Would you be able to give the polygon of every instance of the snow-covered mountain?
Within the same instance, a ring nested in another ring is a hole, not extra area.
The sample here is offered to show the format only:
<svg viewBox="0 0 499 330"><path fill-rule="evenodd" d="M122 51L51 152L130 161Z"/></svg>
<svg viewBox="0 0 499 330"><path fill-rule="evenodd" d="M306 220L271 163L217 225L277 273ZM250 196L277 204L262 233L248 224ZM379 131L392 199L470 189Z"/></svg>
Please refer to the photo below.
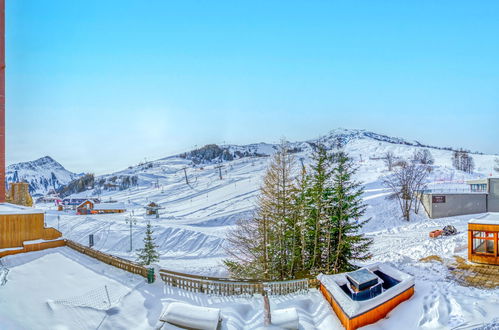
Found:
<svg viewBox="0 0 499 330"><path fill-rule="evenodd" d="M401 138L384 135L361 129L345 129L339 128L331 131L327 134L318 138L300 142L288 142L290 147L290 151L294 153L307 153L312 151L314 145L320 143L331 149L337 149L342 148L348 151L348 147L354 144L365 144L371 146L385 144L394 148L398 146L409 146L413 152L417 148L427 148L430 150L454 151L451 147L442 147L427 145L417 141L411 141ZM225 162L243 158L268 156L277 150L278 144L259 143L240 146L238 145L220 145L210 144L198 149L194 150L178 155L178 157L189 160L195 165ZM473 154L481 154L475 152Z"/></svg>
<svg viewBox="0 0 499 330"><path fill-rule="evenodd" d="M33 196L39 196L44 195L51 190L55 190L80 176L79 174L73 173L67 170L59 163L50 157L46 156L35 160L13 164L7 167L6 176L7 183L23 181L28 182L30 186L30 191Z"/></svg>
<svg viewBox="0 0 499 330"><path fill-rule="evenodd" d="M215 175L214 180L219 177L221 171L223 177L230 178L235 168L248 163L252 165L245 174L249 177L254 177L254 183L264 173L269 156L278 149L279 145L261 142L247 145L223 145L209 144L198 149L130 167L125 170L97 177L95 190L87 191L83 194L108 194L113 194L113 191L128 190L133 187L146 185L167 188L168 183L172 181L172 175L184 181L188 181L191 188L198 184L199 180L206 175ZM366 185L378 181L381 176L387 174L383 158L390 151L396 158L405 159L410 159L417 150L426 149L430 152L435 160L433 175L435 181L462 181L468 179L486 176L493 174L494 159L499 156L476 153L472 154L475 164L475 172L471 174L458 171L453 168L451 158L453 153L453 149L446 147L429 146L417 141L409 141L401 138L391 137L364 130L352 129L336 129L319 138L300 142L288 142L289 150L296 155L296 160L308 163L313 147L320 143L331 149L341 149L347 152L359 166L358 179ZM221 163L222 169L218 168Z"/></svg>
<svg viewBox="0 0 499 330"><path fill-rule="evenodd" d="M221 260L226 257L223 247L227 231L240 219L250 217L255 208L256 198L271 155L278 148L276 144L258 143L243 146L233 145L209 145L199 149L130 167L121 171L96 177L93 188L71 196L75 198L97 197L104 201L113 200L125 203L128 215L132 214L140 220L145 213L144 206L153 201L163 207L160 219L152 220L161 256L161 263L174 270L222 276L226 274ZM452 165L452 150L442 148L425 146L421 143L386 136L362 130L335 130L320 138L301 142L290 142L289 146L295 156L297 174L302 161L307 166L314 145L320 142L331 148L340 147L349 154L359 169L355 178L363 183L365 191L363 197L368 206L365 217L370 220L362 230L367 233L396 228L407 223L401 219L399 207L395 201L385 199L390 193L381 183L381 178L389 173L383 159L387 152L392 152L396 157L408 159L418 150L428 149L434 158L433 170L429 178L429 184L439 189L448 185L458 188L464 186L464 180L488 176L495 173L493 169L496 155L474 154L475 170L472 174L456 170ZM118 256L134 259L134 254L129 252L129 233L124 214L82 217L68 215L60 220L66 223L61 229L67 238L86 244L90 233L95 235L95 248ZM140 247L145 229L145 221L139 220L132 240ZM428 220L423 211L412 220L418 222ZM56 214L47 221L57 225ZM36 205L53 209L53 205Z"/></svg>

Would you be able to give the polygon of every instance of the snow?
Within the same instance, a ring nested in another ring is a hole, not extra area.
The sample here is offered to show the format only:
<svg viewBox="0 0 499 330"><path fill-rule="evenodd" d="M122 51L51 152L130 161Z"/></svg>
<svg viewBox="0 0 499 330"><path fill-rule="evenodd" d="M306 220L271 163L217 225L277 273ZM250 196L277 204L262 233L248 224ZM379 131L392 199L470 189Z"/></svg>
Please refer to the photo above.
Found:
<svg viewBox="0 0 499 330"><path fill-rule="evenodd" d="M499 212L491 212L484 215L470 220L469 223L476 224L495 225L499 225Z"/></svg>
<svg viewBox="0 0 499 330"><path fill-rule="evenodd" d="M162 325L160 319L163 311L176 302L189 305L190 317L194 319L201 309L204 317L213 316L212 309L220 310L221 320L220 330L252 329L263 328L263 297L259 295L223 297L194 293L166 286L159 281L153 284L147 284L144 278L115 268L65 247L51 249L9 256L0 259L0 275L3 268L8 270L5 281L0 283L0 329L7 329L134 329L152 329ZM338 329L339 325L330 308L317 290L312 290L307 294L296 294L269 298L272 310L286 309L294 307L299 315L300 329ZM183 313L176 307L176 313Z"/></svg>
<svg viewBox="0 0 499 330"><path fill-rule="evenodd" d="M41 204L36 207L46 211L46 224L62 231L64 237L86 245L90 234L94 234L95 249L132 260L136 259L136 249L141 248L147 222L151 222L161 256L160 265L169 270L220 277L229 275L222 262L227 256L224 247L226 234L240 218L251 216L255 208L255 201L269 157L244 157L223 163L222 181L215 163L195 167L188 159L172 156L152 162L152 168L137 166L95 179L124 175L137 175L139 186L122 191L90 190L70 197L111 199L124 203L128 213L84 216L69 212L58 212L52 204ZM467 189L466 180L489 177L493 170L495 155L473 154L477 170L471 174L455 170L451 163L452 151L419 146L416 142L343 130L340 137L337 132L324 138L324 142L331 145L340 141L359 167L357 179L363 182L365 190L363 197L368 206L364 219L371 219L362 230L373 242L371 249L374 258L361 266L380 263L415 277L415 296L394 309L387 317L366 329L399 329L401 323L408 329L420 328L449 329L457 327L476 327L486 324L499 324L499 288L489 290L462 286L454 280L447 264L456 256L467 258L467 221L483 215L469 215L438 219L428 219L423 210L411 216L411 222L403 221L396 201L386 199L390 192L380 184L382 177L388 173L381 157L388 151L405 158L411 157L414 151L423 148L430 150L435 160L429 183L432 189ZM81 328L96 328L104 318L101 328L123 328L146 329L154 327L164 309L174 301L205 307L220 308L223 320L221 329L255 329L263 326L263 302L261 297L218 297L191 293L169 287L158 288L146 284L142 280L64 248L57 248L56 258L52 252L20 254L0 259L4 263L33 258L11 267L6 285L0 287L0 328L43 328L42 324L73 328L76 322L61 312L61 305L52 303L53 309L48 308L47 299L62 300L81 296L115 282L118 294L130 290L116 305L120 313L109 315L99 309L71 308L84 318ZM299 317L300 329L341 329L339 321L318 290L312 290L308 293L270 297L271 311L295 307ZM250 151L269 156L276 150L274 145L262 143L246 146L226 146L233 151ZM22 312L29 309L29 300L15 291L31 295L22 286L32 289L35 300L34 314L39 324L33 327L32 321L23 319ZM458 235L429 239L428 232L451 224L458 229ZM309 164L310 148L309 141L290 144L302 150L294 155ZM145 206L153 201L163 207L158 219L145 218ZM2 311L5 298L19 300L19 307L9 306L7 310L19 310L12 318ZM133 213L137 222L132 224L133 251L130 251L130 223L125 220ZM424 262L419 259L434 255L442 257L446 263ZM53 273L64 294L54 295L59 291L51 279ZM189 179L189 185L185 184L184 166Z"/></svg>
<svg viewBox="0 0 499 330"><path fill-rule="evenodd" d="M60 164L49 156L47 156L33 161L17 163L8 166L6 170L6 182L19 182L21 181L28 182L30 186L30 191L33 196L38 196L46 194L51 190L55 190L75 179L81 176L67 170Z"/></svg>
<svg viewBox="0 0 499 330"><path fill-rule="evenodd" d="M0 215L7 215L28 214L42 214L45 212L42 210L36 209L29 207L22 206L8 203L0 203Z"/></svg>
<svg viewBox="0 0 499 330"><path fill-rule="evenodd" d="M0 249L0 252L13 251L18 250L22 250L25 248L23 247L12 247L10 248L4 248Z"/></svg>
<svg viewBox="0 0 499 330"><path fill-rule="evenodd" d="M169 304L165 311L161 317L161 321L167 322L171 324L183 327L190 328L208 330L216 330L220 320L220 309L215 308L201 307L183 303L174 302Z"/></svg>
<svg viewBox="0 0 499 330"><path fill-rule="evenodd" d="M63 240L60 238L57 239L50 240L38 239L34 240L26 241L23 242L24 245L35 244L43 243L48 242Z"/></svg>
<svg viewBox="0 0 499 330"><path fill-rule="evenodd" d="M271 311L271 324L280 328L285 329L299 329L299 317L297 312L295 308L288 308L286 309L280 309Z"/></svg>
<svg viewBox="0 0 499 330"><path fill-rule="evenodd" d="M126 210L124 203L95 203L93 209L96 210Z"/></svg>

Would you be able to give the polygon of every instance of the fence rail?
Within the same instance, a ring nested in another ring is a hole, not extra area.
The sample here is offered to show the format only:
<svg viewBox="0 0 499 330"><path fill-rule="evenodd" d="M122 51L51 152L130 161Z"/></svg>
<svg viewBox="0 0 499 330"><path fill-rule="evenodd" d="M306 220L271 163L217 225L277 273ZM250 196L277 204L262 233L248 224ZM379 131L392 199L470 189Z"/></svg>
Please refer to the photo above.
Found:
<svg viewBox="0 0 499 330"><path fill-rule="evenodd" d="M201 293L225 296L262 294L266 293L270 295L283 295L293 293L306 291L311 287L318 287L318 281L312 278L284 281L242 280L188 274L162 269L159 275L166 285L182 289L187 291ZM66 245L71 248L79 252L126 271L146 277L147 275L147 268L136 263L125 259L109 255L77 243L70 240L66 240Z"/></svg>
<svg viewBox="0 0 499 330"><path fill-rule="evenodd" d="M90 248L70 240L66 240L66 245L71 248L79 252L87 255L108 264L132 273L140 275L146 278L147 274L147 269L137 263L121 258L104 253Z"/></svg>

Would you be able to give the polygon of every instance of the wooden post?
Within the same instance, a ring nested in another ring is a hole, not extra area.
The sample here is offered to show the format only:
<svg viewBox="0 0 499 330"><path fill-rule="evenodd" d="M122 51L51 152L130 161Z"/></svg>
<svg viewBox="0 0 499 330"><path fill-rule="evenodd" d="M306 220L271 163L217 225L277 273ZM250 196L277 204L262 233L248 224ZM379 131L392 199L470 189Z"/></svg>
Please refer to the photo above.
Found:
<svg viewBox="0 0 499 330"><path fill-rule="evenodd" d="M265 290L264 292L263 298L264 300L264 325L266 326L270 326L271 324L271 314L270 305L269 301L268 294Z"/></svg>

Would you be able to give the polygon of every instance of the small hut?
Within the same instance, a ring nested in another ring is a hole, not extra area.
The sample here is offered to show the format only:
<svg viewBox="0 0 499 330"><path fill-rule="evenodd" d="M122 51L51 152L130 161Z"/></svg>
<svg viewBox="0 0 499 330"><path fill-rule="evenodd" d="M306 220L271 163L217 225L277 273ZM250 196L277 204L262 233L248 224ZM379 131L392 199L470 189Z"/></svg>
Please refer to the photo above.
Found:
<svg viewBox="0 0 499 330"><path fill-rule="evenodd" d="M154 216L155 218L159 218L159 210L164 208L153 202L152 202L145 206L147 216Z"/></svg>
<svg viewBox="0 0 499 330"><path fill-rule="evenodd" d="M483 216L473 219L468 222L468 259L473 262L480 263L499 265L499 213L495 212L493 213L489 213Z"/></svg>
<svg viewBox="0 0 499 330"><path fill-rule="evenodd" d="M77 214L86 215L86 214L90 214L91 212L94 208L95 203L94 202L90 200L86 200L77 206L76 211L77 209Z"/></svg>

